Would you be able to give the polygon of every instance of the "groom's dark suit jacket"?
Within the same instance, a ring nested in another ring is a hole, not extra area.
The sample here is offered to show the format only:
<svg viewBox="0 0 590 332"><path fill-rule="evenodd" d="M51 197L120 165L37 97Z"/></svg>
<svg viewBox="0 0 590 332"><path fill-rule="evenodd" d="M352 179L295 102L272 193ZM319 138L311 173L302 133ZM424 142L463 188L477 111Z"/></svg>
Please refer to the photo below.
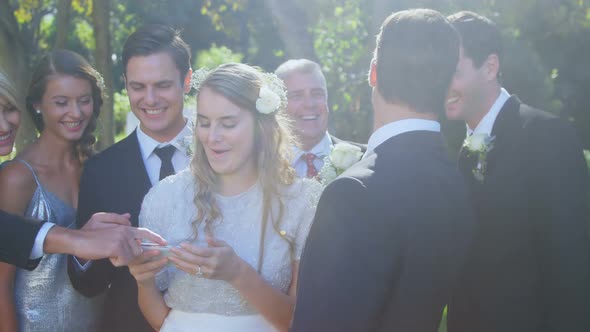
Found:
<svg viewBox="0 0 590 332"><path fill-rule="evenodd" d="M81 178L77 218L80 228L95 212L131 213L131 224L137 227L139 213L144 196L150 190L151 184L141 154L135 130L128 137L87 161ZM89 269L82 271L75 267L70 256L68 267L68 271L72 284L76 290L87 296L95 296L105 291L107 292L101 324L101 330L106 332L125 331L153 331L139 310L137 295L137 288L135 280L126 267L115 267L107 260L93 261Z"/></svg>
<svg viewBox="0 0 590 332"><path fill-rule="evenodd" d="M478 229L470 257L449 308L448 332L575 332L590 331L590 249L587 228L588 173L580 145L573 130L567 122L523 104L513 95L506 103L496 119L492 133L495 137L493 149L488 153L488 163L483 183L476 182L472 174L475 161L463 153L458 162L474 200Z"/></svg>
<svg viewBox="0 0 590 332"><path fill-rule="evenodd" d="M291 332L399 331L408 332L436 332L442 315L473 234L473 221L466 189L456 166L449 160L441 133L426 131L412 131L389 139L327 186L321 197L300 265L295 313Z"/></svg>
<svg viewBox="0 0 590 332"><path fill-rule="evenodd" d="M36 267L40 260L31 260L29 259L36 236L43 223L43 222L25 218L21 216L13 215L0 210L0 261L15 265L19 267L31 270Z"/></svg>

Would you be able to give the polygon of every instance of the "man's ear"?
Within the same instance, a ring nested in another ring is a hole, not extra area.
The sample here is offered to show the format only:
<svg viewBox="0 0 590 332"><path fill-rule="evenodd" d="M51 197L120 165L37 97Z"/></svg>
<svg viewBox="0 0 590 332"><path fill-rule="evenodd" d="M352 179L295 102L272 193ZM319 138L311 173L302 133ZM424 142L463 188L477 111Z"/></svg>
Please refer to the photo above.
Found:
<svg viewBox="0 0 590 332"><path fill-rule="evenodd" d="M375 59L374 58L371 62L369 74L369 85L374 88L377 84L377 71L376 66L377 64Z"/></svg>
<svg viewBox="0 0 590 332"><path fill-rule="evenodd" d="M493 80L497 79L500 69L500 63L499 58L497 54L490 54L485 61L483 65L484 74L487 80Z"/></svg>
<svg viewBox="0 0 590 332"><path fill-rule="evenodd" d="M190 92L191 88L192 69L190 68L189 68L186 75L184 79L184 92L185 94Z"/></svg>

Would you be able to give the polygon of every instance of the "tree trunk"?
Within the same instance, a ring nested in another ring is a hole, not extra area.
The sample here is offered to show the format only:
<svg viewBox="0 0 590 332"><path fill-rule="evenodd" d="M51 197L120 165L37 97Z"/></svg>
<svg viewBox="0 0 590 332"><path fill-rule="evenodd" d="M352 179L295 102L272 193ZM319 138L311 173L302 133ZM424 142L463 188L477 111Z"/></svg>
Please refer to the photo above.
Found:
<svg viewBox="0 0 590 332"><path fill-rule="evenodd" d="M57 4L56 27L56 34L55 49L61 49L66 48L68 32L68 29L70 21L71 7L72 0L58 0Z"/></svg>
<svg viewBox="0 0 590 332"><path fill-rule="evenodd" d="M273 0L263 0L269 10L273 18L279 34L285 46L287 58L305 58L317 61L317 57L315 53L314 46L313 37L307 29L309 25L305 11L297 5L297 1Z"/></svg>
<svg viewBox="0 0 590 332"><path fill-rule="evenodd" d="M96 68L103 76L105 84L105 90L104 92L107 97L104 102L99 119L99 139L97 148L100 152L114 143L115 129L114 119L113 72L113 68L112 55L110 41L110 0L93 1L93 10L92 15L94 30L94 34L96 45L95 54Z"/></svg>
<svg viewBox="0 0 590 332"><path fill-rule="evenodd" d="M17 22L13 14L14 10L11 6L8 0L0 0L0 68L12 79L16 86L17 91L21 94L21 99L25 97L29 75L28 64L27 66L28 58L24 43L21 37ZM16 146L18 152L25 146L31 143L36 137L36 130L26 110L21 110L21 122L16 141Z"/></svg>

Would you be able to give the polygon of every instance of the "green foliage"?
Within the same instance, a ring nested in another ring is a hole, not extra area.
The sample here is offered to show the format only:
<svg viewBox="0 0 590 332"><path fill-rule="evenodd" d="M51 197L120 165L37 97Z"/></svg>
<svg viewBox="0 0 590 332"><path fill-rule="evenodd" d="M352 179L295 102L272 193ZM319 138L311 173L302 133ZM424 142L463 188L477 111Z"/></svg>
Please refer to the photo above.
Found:
<svg viewBox="0 0 590 332"><path fill-rule="evenodd" d="M588 167L590 170L590 150L584 150L584 156Z"/></svg>
<svg viewBox="0 0 590 332"><path fill-rule="evenodd" d="M88 50L94 50L96 46L95 47L95 42L93 32L93 28L91 24L88 20L81 18L74 18L74 33L81 45Z"/></svg>
<svg viewBox="0 0 590 332"><path fill-rule="evenodd" d="M42 6L46 4L46 1L40 0L24 0L18 1L18 8L14 11L14 15L18 23L21 25L29 23L33 19L34 13L39 10Z"/></svg>
<svg viewBox="0 0 590 332"><path fill-rule="evenodd" d="M200 51L197 54L194 67L196 69L204 67L212 69L215 68L221 64L231 62L241 62L244 58L243 54L238 53L234 52L226 46L218 46L214 43L209 49Z"/></svg>
<svg viewBox="0 0 590 332"><path fill-rule="evenodd" d="M374 37L381 22L392 11L421 7L436 9L447 15L459 10L471 10L487 16L496 22L504 34L506 48L503 64L503 82L510 92L517 94L527 103L574 120L584 146L590 148L590 113L587 106L590 102L590 63L586 60L590 51L590 0L526 0L518 1L496 0L399 0L395 1L375 0L292 0L302 9L309 23L308 29L314 37L314 46L317 57L325 72L328 84L331 109L330 130L336 135L346 139L366 141L371 130L370 90L365 80L374 46ZM292 56L286 52L266 0L190 0L158 1L119 0L111 3L111 39L114 63L115 91L123 89L120 53L126 38L141 24L155 22L167 24L182 31L182 35L193 50L195 68L202 66L214 67L223 62L236 61L251 63L271 71L281 62ZM55 33L56 0L8 0L19 28L19 39L24 44L26 62L33 66L54 45ZM70 27L72 31L66 46L93 61L94 39L92 32L92 5L100 6L102 2L89 0L73 0ZM443 121L446 135L459 144L465 130L460 124ZM122 124L118 123L116 132L121 132Z"/></svg>
<svg viewBox="0 0 590 332"><path fill-rule="evenodd" d="M366 21L369 17L362 9L362 1L358 0L344 1L331 1L334 6L332 10L320 13L317 25L312 30L315 40L314 46L328 83L329 91L329 100L332 112L331 129L336 135L347 139L367 141L370 131L370 101L366 75L370 61L370 53L367 46L370 42Z"/></svg>
<svg viewBox="0 0 590 332"><path fill-rule="evenodd" d="M562 106L560 101L553 98L554 94L554 80L551 76L557 77L557 69L549 70L545 67L540 56L532 47L528 42L521 37L516 37L512 34L504 34L504 45L505 55L502 60L502 79L503 85L510 93L517 94L521 100L539 108L555 113L561 112Z"/></svg>
<svg viewBox="0 0 590 332"><path fill-rule="evenodd" d="M125 130L126 120L127 115L130 111L129 101L127 92L124 88L123 90L114 93L113 99L114 105L114 113L115 131L115 135L125 134Z"/></svg>
<svg viewBox="0 0 590 332"><path fill-rule="evenodd" d="M91 15L94 2L93 0L72 0L71 6L73 10L79 14L89 17Z"/></svg>
<svg viewBox="0 0 590 332"><path fill-rule="evenodd" d="M242 11L247 4L247 0L219 0L217 1L207 0L202 3L201 9L201 14L210 18L215 30L220 31L224 30L227 28L231 29L231 25L227 25L228 20L226 19L230 16L225 16L229 12L235 12Z"/></svg>

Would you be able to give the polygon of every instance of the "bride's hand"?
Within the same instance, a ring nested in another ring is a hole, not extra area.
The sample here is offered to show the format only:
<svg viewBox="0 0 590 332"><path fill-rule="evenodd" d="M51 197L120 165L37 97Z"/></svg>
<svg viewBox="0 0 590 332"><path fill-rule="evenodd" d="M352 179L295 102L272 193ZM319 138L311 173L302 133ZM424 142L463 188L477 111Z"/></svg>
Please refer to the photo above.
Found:
<svg viewBox="0 0 590 332"><path fill-rule="evenodd" d="M140 255L132 262L128 266L130 272L137 281L138 286L148 286L154 284L155 276L165 266L168 261L167 257L162 257L155 259L161 253L157 250L146 250Z"/></svg>
<svg viewBox="0 0 590 332"><path fill-rule="evenodd" d="M223 241L209 238L208 241L209 247L196 246L186 243L181 244L179 248L172 248L169 258L178 268L190 274L201 276L212 279L224 280L228 282L233 283L239 276L244 266L245 262L234 252L233 248Z"/></svg>

